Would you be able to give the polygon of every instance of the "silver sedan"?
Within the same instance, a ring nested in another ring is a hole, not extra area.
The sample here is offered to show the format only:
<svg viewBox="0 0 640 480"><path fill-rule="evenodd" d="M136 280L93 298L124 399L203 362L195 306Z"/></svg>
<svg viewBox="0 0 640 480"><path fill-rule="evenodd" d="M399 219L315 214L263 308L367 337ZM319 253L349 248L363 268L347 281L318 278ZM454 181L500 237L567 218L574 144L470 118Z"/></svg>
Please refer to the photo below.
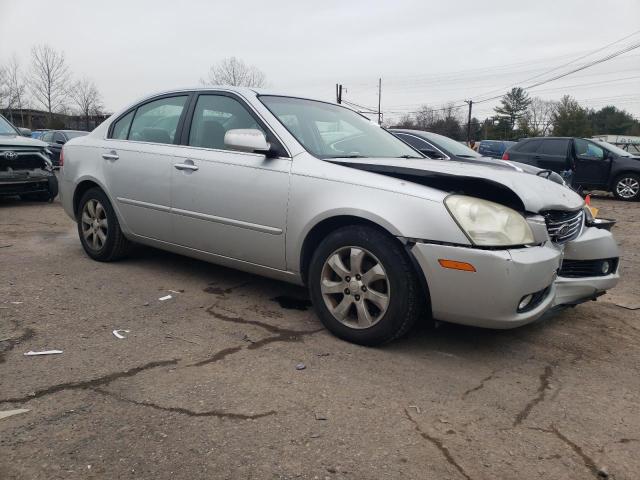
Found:
<svg viewBox="0 0 640 480"><path fill-rule="evenodd" d="M133 241L288 282L307 285L318 316L327 328L341 338L365 345L381 344L402 336L419 319L434 319L492 328L509 328L529 323L556 309L596 298L618 282L618 249L612 235L593 221L581 197L565 186L518 170L427 158L385 130L349 108L325 102L270 94L250 89L216 88L173 91L151 96L120 111L87 136L68 141L62 153L61 195L65 211L77 222L80 241L91 259L110 262L125 257Z"/></svg>

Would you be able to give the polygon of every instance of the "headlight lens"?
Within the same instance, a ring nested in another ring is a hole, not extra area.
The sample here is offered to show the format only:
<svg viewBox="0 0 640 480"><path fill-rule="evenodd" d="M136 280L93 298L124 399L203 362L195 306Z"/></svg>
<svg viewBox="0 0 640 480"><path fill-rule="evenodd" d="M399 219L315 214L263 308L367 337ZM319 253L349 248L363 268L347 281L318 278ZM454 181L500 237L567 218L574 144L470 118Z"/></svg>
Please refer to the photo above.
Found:
<svg viewBox="0 0 640 480"><path fill-rule="evenodd" d="M515 210L499 204L478 198L461 195L451 195L445 199L445 204L451 214L465 233L476 246L510 246L532 244L534 240L532 230L522 215Z"/></svg>

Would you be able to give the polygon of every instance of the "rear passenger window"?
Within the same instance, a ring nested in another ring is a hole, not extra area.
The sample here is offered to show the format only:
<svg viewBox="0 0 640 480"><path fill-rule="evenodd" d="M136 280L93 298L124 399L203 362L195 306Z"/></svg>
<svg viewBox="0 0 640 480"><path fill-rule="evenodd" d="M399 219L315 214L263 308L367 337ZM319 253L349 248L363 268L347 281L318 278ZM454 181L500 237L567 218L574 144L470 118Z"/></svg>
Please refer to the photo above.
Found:
<svg viewBox="0 0 640 480"><path fill-rule="evenodd" d="M167 144L174 143L178 123L188 97L186 96L179 96L160 99L145 104L137 108L128 136L128 140Z"/></svg>
<svg viewBox="0 0 640 480"><path fill-rule="evenodd" d="M537 152L539 147L541 143L540 141L528 141L526 142L525 142L521 145L514 148L517 152L526 153L533 153Z"/></svg>
<svg viewBox="0 0 640 480"><path fill-rule="evenodd" d="M128 134L129 128L134 115L135 111L132 111L120 119L114 124L110 138L117 139L126 139Z"/></svg>
<svg viewBox="0 0 640 480"><path fill-rule="evenodd" d="M548 155L563 156L567 156L568 145L568 141L563 139L550 139L542 141L542 148L540 153Z"/></svg>
<svg viewBox="0 0 640 480"><path fill-rule="evenodd" d="M234 129L257 129L266 134L254 118L240 102L231 97L220 95L200 95L196 104L191 125L188 144L191 146L225 150L229 148L224 145L224 137L227 131Z"/></svg>
<svg viewBox="0 0 640 480"><path fill-rule="evenodd" d="M423 140L411 135L401 134L400 133L395 135L399 136L398 137L413 147L419 150L422 149L432 149L431 145Z"/></svg>

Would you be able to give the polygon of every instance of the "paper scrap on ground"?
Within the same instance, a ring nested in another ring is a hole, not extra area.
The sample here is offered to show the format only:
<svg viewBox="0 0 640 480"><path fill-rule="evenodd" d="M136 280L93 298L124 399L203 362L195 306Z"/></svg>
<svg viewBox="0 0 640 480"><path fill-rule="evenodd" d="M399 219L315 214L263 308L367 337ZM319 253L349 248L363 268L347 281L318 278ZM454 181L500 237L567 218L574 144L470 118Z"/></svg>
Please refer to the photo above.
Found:
<svg viewBox="0 0 640 480"><path fill-rule="evenodd" d="M29 412L31 410L29 409L14 409L12 410L0 411L0 420L11 416Z"/></svg>
<svg viewBox="0 0 640 480"><path fill-rule="evenodd" d="M160 301L164 301L168 300L172 298L172 295L166 295L168 296L160 297L159 299Z"/></svg>
<svg viewBox="0 0 640 480"><path fill-rule="evenodd" d="M126 337L121 333L128 333L131 331L127 330L121 329L115 329L117 330L113 330L112 333L116 338L121 339L125 339Z"/></svg>
<svg viewBox="0 0 640 480"><path fill-rule="evenodd" d="M56 354L61 354L64 352L61 350L49 350L45 351L40 351L38 352L34 351L30 351L23 354L26 356L49 355Z"/></svg>

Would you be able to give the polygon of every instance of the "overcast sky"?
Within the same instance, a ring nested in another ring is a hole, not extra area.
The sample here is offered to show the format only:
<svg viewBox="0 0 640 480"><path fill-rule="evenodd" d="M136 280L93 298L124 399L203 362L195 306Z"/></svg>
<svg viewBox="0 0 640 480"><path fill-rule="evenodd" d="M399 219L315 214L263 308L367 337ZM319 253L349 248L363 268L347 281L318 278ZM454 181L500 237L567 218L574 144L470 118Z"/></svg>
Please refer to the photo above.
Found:
<svg viewBox="0 0 640 480"><path fill-rule="evenodd" d="M640 0L484 1L359 1L337 0L294 1L260 0L162 2L158 0L67 0L60 2L33 0L0 0L0 65L15 54L27 68L32 44L45 43L63 52L74 75L95 80L108 111L117 110L141 96L163 89L197 85L212 64L233 55L263 70L272 89L334 101L337 81L347 88L344 99L377 108L377 79L382 76L382 109L387 120L425 104L439 106L450 101L487 98L538 75L640 30ZM554 100L568 92L590 108L613 104L640 117L640 47L613 60L537 88L530 93ZM639 32L625 40L568 66L535 79L540 80L639 41ZM477 104L473 116L491 115L495 101Z"/></svg>

